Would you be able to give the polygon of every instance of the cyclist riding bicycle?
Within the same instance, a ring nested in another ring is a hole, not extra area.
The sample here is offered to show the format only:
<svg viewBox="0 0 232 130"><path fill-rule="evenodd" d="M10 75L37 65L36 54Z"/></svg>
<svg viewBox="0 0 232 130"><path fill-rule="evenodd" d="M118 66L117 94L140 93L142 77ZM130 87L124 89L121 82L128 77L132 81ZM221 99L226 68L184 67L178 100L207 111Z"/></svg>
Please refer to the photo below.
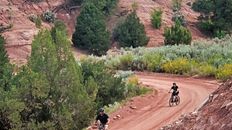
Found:
<svg viewBox="0 0 232 130"><path fill-rule="evenodd" d="M173 83L173 85L170 90L169 93L172 91L172 99L175 95L176 97L179 93L178 89L179 87L175 84L177 83Z"/></svg>
<svg viewBox="0 0 232 130"><path fill-rule="evenodd" d="M105 112L104 114L104 110L102 107L99 111L99 113L96 118L95 124L96 124L100 125L98 126L100 130L100 126L103 126L104 128L104 130L107 130L108 129L108 125L110 121L109 117ZM100 124L97 123L100 121Z"/></svg>

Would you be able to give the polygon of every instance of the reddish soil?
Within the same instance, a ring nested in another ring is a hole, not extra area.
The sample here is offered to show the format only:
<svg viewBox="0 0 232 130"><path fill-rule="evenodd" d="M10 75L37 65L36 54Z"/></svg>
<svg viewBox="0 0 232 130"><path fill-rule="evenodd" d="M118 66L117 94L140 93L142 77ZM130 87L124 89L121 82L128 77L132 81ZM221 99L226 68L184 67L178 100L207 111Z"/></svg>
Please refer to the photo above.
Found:
<svg viewBox="0 0 232 130"><path fill-rule="evenodd" d="M136 97L132 99L128 102L116 112L110 115L112 121L111 120L110 126L110 130L155 130L160 128L163 126L168 124L177 119L183 114L191 112L195 110L209 95L212 92L218 87L218 83L216 81L212 80L189 78L177 76L161 74L141 73L137 73L139 79L143 84L148 85L153 89L157 89L158 93L154 93L143 96ZM176 82L180 89L180 93L181 103L177 106L169 107L168 102L170 95L168 92L173 82ZM112 118L119 114L122 118L116 120L112 119ZM134 109L130 108L132 107L137 107Z"/></svg>

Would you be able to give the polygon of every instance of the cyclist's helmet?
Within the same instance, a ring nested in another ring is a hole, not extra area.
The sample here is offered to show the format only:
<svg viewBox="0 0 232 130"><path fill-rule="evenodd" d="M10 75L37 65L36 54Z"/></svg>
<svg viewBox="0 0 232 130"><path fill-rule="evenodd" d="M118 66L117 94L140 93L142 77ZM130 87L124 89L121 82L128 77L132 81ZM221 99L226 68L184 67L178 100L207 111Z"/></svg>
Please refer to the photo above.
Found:
<svg viewBox="0 0 232 130"><path fill-rule="evenodd" d="M173 84L174 85L176 85L175 81Z"/></svg>
<svg viewBox="0 0 232 130"><path fill-rule="evenodd" d="M101 108L100 107L99 112L104 112L104 110L105 109Z"/></svg>

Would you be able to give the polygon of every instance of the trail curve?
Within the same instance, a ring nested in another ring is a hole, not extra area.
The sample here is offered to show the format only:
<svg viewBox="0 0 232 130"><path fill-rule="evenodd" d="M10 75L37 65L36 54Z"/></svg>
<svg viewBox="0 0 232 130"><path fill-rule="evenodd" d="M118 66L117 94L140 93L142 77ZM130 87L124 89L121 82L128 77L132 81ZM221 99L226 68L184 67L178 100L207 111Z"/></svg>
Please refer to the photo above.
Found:
<svg viewBox="0 0 232 130"><path fill-rule="evenodd" d="M209 95L212 92L218 87L217 81L208 79L198 79L190 77L177 76L164 74L142 73L137 73L140 82L145 85L149 85L152 88L157 90L159 92L146 95L133 98L117 111L110 115L111 118L117 116L115 115L120 115L121 119L112 120L110 124L110 130L156 130L174 121L183 114L191 112L195 110ZM170 96L168 92L173 82L176 82L180 89L180 94L181 102L178 106L172 107L168 107L168 100ZM136 107L135 110L131 108Z"/></svg>

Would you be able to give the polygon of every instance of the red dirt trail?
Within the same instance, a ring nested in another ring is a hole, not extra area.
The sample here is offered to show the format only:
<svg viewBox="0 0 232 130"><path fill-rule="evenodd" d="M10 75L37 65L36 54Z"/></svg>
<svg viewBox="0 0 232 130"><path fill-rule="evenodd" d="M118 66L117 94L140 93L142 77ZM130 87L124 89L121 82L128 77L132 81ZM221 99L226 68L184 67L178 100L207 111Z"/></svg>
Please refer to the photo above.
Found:
<svg viewBox="0 0 232 130"><path fill-rule="evenodd" d="M156 89L159 93L152 92L154 93L150 94L133 98L117 111L110 115L111 119L110 130L156 130L176 120L183 114L191 112L201 105L211 92L213 92L218 86L217 81L213 80L203 79L199 79L188 77L189 78L183 77L163 74L141 73L137 73L140 82L141 82L145 85L149 85L151 88ZM176 82L180 89L180 94L181 102L178 106L170 107L168 105L168 100L170 96L168 92L173 82ZM112 118L120 114L121 118L115 120ZM132 109L129 107L136 107L136 109Z"/></svg>

